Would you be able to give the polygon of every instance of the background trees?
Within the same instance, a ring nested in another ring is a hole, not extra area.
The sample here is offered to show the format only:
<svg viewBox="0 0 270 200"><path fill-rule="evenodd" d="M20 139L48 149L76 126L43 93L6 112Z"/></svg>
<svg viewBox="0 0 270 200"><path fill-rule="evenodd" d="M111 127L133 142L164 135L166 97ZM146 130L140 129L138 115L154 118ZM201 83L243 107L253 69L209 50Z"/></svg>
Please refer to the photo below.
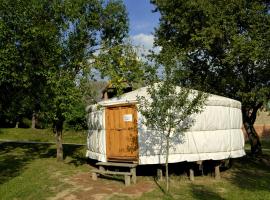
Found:
<svg viewBox="0 0 270 200"><path fill-rule="evenodd" d="M78 90L79 84L79 77L85 72L88 65L87 61L104 41L112 46L119 44L127 34L128 29L127 14L122 1L118 0L114 0L105 2L97 0L52 1L34 0L27 1L23 0L17 0L13 1L5 0L0 0L0 86L1 96L0 106L1 110L1 116L8 116L19 122L20 113L26 113L25 107L33 113L37 113L41 111L46 112L53 122L54 128L57 138L58 147L57 156L58 160L63 160L62 149L62 130L64 121L69 118L73 105L77 105L80 94ZM28 103L26 107L25 102Z"/></svg>
<svg viewBox="0 0 270 200"><path fill-rule="evenodd" d="M179 69L179 74L186 74L183 76L179 76L179 82L184 85L203 90L204 91L236 99L242 102L243 120L251 145L252 154L261 152L261 145L258 137L253 125L256 119L256 112L270 99L270 83L269 79L270 75L269 61L270 45L269 46L270 28L269 1L248 1L244 0L236 1L232 0L228 1L214 1L210 0L202 1L186 1L152 0L151 2L155 5L157 10L161 13L160 23L155 33L155 44L162 47L161 55L165 53L169 49L174 49L180 62Z"/></svg>

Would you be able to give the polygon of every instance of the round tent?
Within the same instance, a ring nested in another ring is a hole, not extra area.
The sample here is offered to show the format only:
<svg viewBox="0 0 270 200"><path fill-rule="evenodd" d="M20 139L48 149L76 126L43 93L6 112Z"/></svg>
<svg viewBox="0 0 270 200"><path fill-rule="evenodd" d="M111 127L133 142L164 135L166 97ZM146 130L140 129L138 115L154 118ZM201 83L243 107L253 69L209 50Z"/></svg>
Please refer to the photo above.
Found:
<svg viewBox="0 0 270 200"><path fill-rule="evenodd" d="M142 123L143 117L137 109L138 102L136 97L141 96L149 98L147 91L147 86L125 94L119 97L112 98L87 107L87 118L89 127L87 141L88 150L86 156L90 158L105 162L110 161L134 162L142 165L147 164L161 164L165 163L164 139L158 131L151 130ZM193 116L194 122L192 126L185 132L172 138L169 153L169 163L173 163L186 161L191 162L205 160L219 160L240 157L245 155L244 146L244 136L241 128L242 124L241 103L235 100L215 95L209 95L202 112Z"/></svg>

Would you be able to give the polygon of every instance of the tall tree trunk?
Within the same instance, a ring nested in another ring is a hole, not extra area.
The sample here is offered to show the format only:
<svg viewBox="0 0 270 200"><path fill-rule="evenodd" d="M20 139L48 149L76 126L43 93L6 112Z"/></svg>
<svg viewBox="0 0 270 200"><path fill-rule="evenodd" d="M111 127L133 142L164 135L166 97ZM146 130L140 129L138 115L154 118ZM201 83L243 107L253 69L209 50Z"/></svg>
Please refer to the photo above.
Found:
<svg viewBox="0 0 270 200"><path fill-rule="evenodd" d="M57 151L57 161L63 161L63 152L62 137L62 131L57 131L56 135L56 139L57 143L56 141Z"/></svg>
<svg viewBox="0 0 270 200"><path fill-rule="evenodd" d="M166 191L168 194L169 190L169 179L168 164L169 150L169 138L167 135L166 140Z"/></svg>
<svg viewBox="0 0 270 200"><path fill-rule="evenodd" d="M262 149L260 140L258 135L255 129L254 128L254 122L255 124L258 109L261 108L262 104L263 103L259 103L259 104L255 106L252 108L245 108L245 106L242 110L243 116L243 121L244 127L248 136L249 141L251 146L251 153L254 155L260 154L262 153Z"/></svg>
<svg viewBox="0 0 270 200"><path fill-rule="evenodd" d="M63 122L62 120L59 120L55 122L54 127L54 128L56 139L57 155L56 154L57 160L58 161L63 161L63 149L62 138Z"/></svg>
<svg viewBox="0 0 270 200"><path fill-rule="evenodd" d="M34 129L35 129L36 121L36 115L34 111L32 115L32 119L31 128Z"/></svg>

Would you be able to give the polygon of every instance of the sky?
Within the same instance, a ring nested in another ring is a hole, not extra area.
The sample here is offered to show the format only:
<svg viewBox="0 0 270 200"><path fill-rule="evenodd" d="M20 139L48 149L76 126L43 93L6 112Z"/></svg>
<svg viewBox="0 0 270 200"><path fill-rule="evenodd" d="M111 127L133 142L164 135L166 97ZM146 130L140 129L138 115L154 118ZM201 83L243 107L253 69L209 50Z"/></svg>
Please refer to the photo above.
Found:
<svg viewBox="0 0 270 200"><path fill-rule="evenodd" d="M123 1L126 6L128 14L129 22L129 32L131 39L132 43L137 46L139 51L138 53L141 54L147 54L148 50L152 49L154 40L153 34L154 32L154 27L158 26L159 18L159 13L153 13L154 5L150 4L150 0L123 0ZM94 70L92 72L94 75L95 79L99 79L101 80L100 74L98 71ZM158 51L161 49L157 47L157 48L153 49L154 51ZM102 80L107 80L107 78L106 78Z"/></svg>
<svg viewBox="0 0 270 200"><path fill-rule="evenodd" d="M150 0L124 0L128 13L129 20L130 36L133 43L134 44L139 46L143 46L145 50L151 49L153 45L154 37L153 38L154 29L158 24L160 15L157 12L153 13L154 5L150 4Z"/></svg>

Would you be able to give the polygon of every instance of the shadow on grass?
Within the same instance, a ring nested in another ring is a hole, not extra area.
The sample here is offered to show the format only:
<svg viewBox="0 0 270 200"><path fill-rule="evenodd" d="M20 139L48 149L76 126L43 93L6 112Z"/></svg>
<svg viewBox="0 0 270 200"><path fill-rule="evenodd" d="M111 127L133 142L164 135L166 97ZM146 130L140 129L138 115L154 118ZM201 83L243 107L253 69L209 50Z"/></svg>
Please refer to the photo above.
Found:
<svg viewBox="0 0 270 200"><path fill-rule="evenodd" d="M269 191L270 179L270 140L264 140L266 139L262 140L263 154L256 157L251 155L250 150L246 150L247 155L244 157L235 160L233 164L232 172L233 176L229 178L232 183L238 187L247 190L251 190L255 192L265 192Z"/></svg>
<svg viewBox="0 0 270 200"><path fill-rule="evenodd" d="M270 159L269 155L264 155L257 157L256 158L248 155L244 157L236 160L233 165L232 177L229 178L231 182L237 186L238 187L246 190L259 191L257 192L264 191L269 191L270 179Z"/></svg>
<svg viewBox="0 0 270 200"><path fill-rule="evenodd" d="M48 145L40 144L25 144L7 143L3 143L1 144L0 145L0 184L1 184L19 175L22 171L26 164L33 160L42 156L45 155L49 147Z"/></svg>
<svg viewBox="0 0 270 200"><path fill-rule="evenodd" d="M222 198L219 194L214 192L210 190L206 187L202 185L192 185L191 188L193 197L195 198L193 199L202 200L222 200L225 198Z"/></svg>
<svg viewBox="0 0 270 200"><path fill-rule="evenodd" d="M10 143L6 142L4 143L0 143L0 185L7 181L15 177L20 175L23 171L25 166L32 161L36 159L49 158L56 158L56 150L54 145L48 144L35 144L27 143L29 144L19 143ZM86 163L86 159L85 159L81 150L84 147L77 145L72 145L64 145L64 152L65 158L70 157L69 164L73 164L76 166L82 165L82 164Z"/></svg>
<svg viewBox="0 0 270 200"><path fill-rule="evenodd" d="M166 194L165 188L164 190L163 188L159 182L158 181L157 177L154 177L154 181L157 186L164 195ZM165 176L165 178L166 178L166 177Z"/></svg>
<svg viewBox="0 0 270 200"><path fill-rule="evenodd" d="M63 144L64 152L64 160L67 157L71 157L71 161L69 161L69 164L72 164L76 166L79 166L87 163L87 159L85 155L86 150L84 145L79 145L65 144L64 146ZM55 151L55 155L56 157L56 153Z"/></svg>

